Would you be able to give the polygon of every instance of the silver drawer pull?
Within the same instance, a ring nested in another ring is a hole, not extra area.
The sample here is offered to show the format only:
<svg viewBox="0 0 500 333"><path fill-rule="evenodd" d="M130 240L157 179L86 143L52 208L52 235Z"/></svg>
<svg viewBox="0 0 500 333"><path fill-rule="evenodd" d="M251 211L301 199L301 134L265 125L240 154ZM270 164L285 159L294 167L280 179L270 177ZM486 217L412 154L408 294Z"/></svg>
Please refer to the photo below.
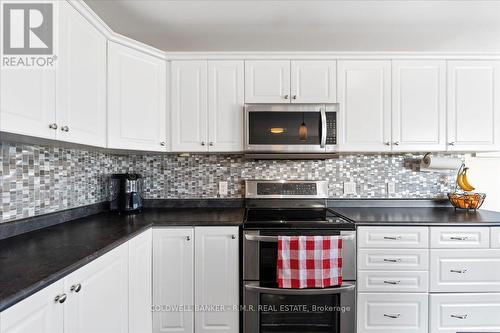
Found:
<svg viewBox="0 0 500 333"><path fill-rule="evenodd" d="M457 270L459 269L451 269L450 272L452 273L465 274L467 271L467 269Z"/></svg>
<svg viewBox="0 0 500 333"><path fill-rule="evenodd" d="M450 237L450 240L454 240L463 241L469 240L469 237L465 237L465 236L463 237L454 236Z"/></svg>
<svg viewBox="0 0 500 333"><path fill-rule="evenodd" d="M402 282L400 281L388 281L384 280L383 283L386 284L394 285L398 285Z"/></svg>
<svg viewBox="0 0 500 333"><path fill-rule="evenodd" d="M58 295L54 298L54 302L58 303L57 302L62 304L63 303L66 301L67 296L64 292L63 294Z"/></svg>
<svg viewBox="0 0 500 333"><path fill-rule="evenodd" d="M452 315L454 314L450 315L450 317L460 319L464 320L462 319L467 319L468 315L467 314L463 315Z"/></svg>
<svg viewBox="0 0 500 333"><path fill-rule="evenodd" d="M402 238L402 236L384 236L383 239L388 240L401 240Z"/></svg>
<svg viewBox="0 0 500 333"><path fill-rule="evenodd" d="M391 319L396 319L400 317L402 315L400 314L384 314L384 317L393 318Z"/></svg>
<svg viewBox="0 0 500 333"><path fill-rule="evenodd" d="M397 259L390 259L384 258L383 261L386 262L397 263L402 261L403 260L399 258Z"/></svg>

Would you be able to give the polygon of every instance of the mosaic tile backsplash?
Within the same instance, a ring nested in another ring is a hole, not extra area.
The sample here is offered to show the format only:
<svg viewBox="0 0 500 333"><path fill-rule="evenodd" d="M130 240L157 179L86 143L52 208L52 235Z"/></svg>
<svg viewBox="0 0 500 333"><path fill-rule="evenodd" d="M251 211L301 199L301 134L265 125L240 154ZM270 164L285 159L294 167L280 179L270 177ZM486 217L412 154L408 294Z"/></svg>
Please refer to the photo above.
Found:
<svg viewBox="0 0 500 333"><path fill-rule="evenodd" d="M327 179L329 183L329 196L333 198L433 198L442 196L453 189L455 172L437 173L425 173L415 169L413 161L424 154L404 155L342 155L337 159L302 161L274 160L249 161L238 155L192 155L185 157L177 155L113 155L98 151L39 146L2 142L1 147L0 191L1 197L0 222L4 222L90 204L106 201L106 176L111 173L124 172L139 172L145 177L145 199L218 198L218 181L228 181L228 198L241 198L244 193L243 182L248 179ZM344 181L355 181L357 185L357 195L343 195L343 185ZM386 190L386 182L395 182L397 193L387 196Z"/></svg>

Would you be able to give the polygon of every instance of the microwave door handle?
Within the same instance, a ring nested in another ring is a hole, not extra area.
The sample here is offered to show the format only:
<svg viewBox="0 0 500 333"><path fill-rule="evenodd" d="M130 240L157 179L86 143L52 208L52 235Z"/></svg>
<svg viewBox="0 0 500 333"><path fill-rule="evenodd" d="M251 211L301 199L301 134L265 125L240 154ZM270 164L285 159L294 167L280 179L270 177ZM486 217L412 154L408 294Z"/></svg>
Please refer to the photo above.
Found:
<svg viewBox="0 0 500 333"><path fill-rule="evenodd" d="M327 132L327 125L326 112L324 108L321 108L320 110L321 122L321 137L320 146L321 148L325 148L326 144Z"/></svg>
<svg viewBox="0 0 500 333"><path fill-rule="evenodd" d="M355 284L345 282L339 287L322 288L300 289L276 288L262 287L257 284L260 282L252 282L245 284L244 288L248 291L266 294L283 295L312 296L316 295L335 294L339 294L353 291L355 288Z"/></svg>

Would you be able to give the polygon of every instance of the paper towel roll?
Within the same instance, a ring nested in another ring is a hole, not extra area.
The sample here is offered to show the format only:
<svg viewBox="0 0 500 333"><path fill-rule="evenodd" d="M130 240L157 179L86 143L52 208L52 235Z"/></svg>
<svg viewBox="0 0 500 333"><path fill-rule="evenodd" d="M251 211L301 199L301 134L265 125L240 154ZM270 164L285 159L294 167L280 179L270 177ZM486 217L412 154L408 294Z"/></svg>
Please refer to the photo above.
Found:
<svg viewBox="0 0 500 333"><path fill-rule="evenodd" d="M430 155L425 155L421 162L421 169L428 169L429 171L434 170L450 170L459 169L463 163L462 159L457 158L439 157L434 157Z"/></svg>

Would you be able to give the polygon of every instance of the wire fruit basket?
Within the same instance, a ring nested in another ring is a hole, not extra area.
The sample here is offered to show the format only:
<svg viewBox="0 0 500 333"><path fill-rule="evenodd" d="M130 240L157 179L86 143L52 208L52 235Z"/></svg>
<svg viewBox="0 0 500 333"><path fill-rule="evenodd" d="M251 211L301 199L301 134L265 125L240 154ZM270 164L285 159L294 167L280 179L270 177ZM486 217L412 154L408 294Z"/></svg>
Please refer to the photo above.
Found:
<svg viewBox="0 0 500 333"><path fill-rule="evenodd" d="M448 197L450 201L455 208L471 210L476 210L480 208L486 198L486 194L482 193L460 193L454 192L456 193L448 193Z"/></svg>

